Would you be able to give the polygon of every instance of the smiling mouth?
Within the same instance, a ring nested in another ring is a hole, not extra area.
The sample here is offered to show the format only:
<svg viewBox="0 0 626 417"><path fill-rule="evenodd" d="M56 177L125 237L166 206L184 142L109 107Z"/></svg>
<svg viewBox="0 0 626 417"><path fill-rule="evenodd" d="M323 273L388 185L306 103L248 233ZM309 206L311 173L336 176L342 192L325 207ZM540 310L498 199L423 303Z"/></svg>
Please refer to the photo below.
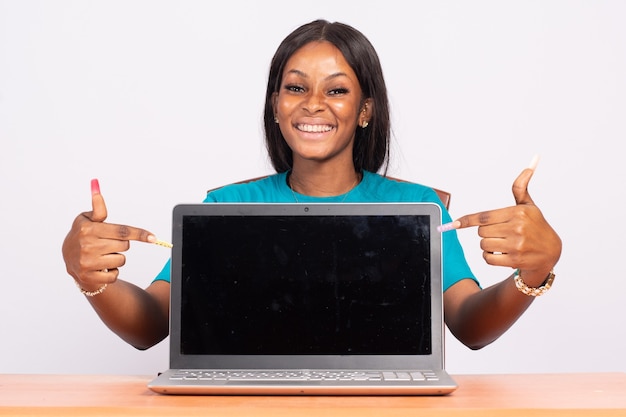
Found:
<svg viewBox="0 0 626 417"><path fill-rule="evenodd" d="M299 124L295 126L297 127L296 128L301 131L311 133L321 133L328 132L334 129L334 127L330 125L305 124Z"/></svg>

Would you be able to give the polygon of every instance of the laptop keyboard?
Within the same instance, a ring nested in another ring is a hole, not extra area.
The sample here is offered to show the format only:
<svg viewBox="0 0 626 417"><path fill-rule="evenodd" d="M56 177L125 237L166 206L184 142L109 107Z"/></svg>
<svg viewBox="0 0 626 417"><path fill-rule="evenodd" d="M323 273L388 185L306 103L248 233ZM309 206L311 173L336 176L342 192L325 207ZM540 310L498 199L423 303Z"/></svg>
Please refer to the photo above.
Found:
<svg viewBox="0 0 626 417"><path fill-rule="evenodd" d="M437 381L438 378L435 372L429 371L330 371L323 370L291 371L269 371L265 370L233 371L224 370L216 371L190 370L174 372L170 377L171 380L193 380L216 381L274 381L278 382L285 381L296 381L300 382L313 381Z"/></svg>

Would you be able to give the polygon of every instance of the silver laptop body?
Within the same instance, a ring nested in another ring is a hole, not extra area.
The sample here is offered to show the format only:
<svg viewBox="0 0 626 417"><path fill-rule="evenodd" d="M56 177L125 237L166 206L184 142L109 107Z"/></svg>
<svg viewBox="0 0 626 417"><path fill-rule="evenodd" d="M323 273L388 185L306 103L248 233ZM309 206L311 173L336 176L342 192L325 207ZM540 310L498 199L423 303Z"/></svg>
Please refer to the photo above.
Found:
<svg viewBox="0 0 626 417"><path fill-rule="evenodd" d="M147 385L153 391L165 394L240 395L444 395L456 390L457 385L444 369L444 330L442 300L441 236L435 228L442 223L439 205L427 203L256 204L211 204L180 204L173 209L170 326L170 367Z"/></svg>

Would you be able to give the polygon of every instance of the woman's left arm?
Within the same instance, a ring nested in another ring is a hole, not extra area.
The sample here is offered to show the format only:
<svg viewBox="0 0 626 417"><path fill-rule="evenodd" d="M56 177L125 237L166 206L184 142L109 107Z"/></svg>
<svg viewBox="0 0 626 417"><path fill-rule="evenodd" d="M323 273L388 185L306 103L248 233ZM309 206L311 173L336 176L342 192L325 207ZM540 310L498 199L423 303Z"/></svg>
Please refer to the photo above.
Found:
<svg viewBox="0 0 626 417"><path fill-rule="evenodd" d="M534 172L534 167L523 170L514 183L513 189L516 205L501 209L482 212L464 216L453 222L454 229L477 226L485 261L492 265L513 267L516 271L504 280L482 291L472 279L461 280L446 290L444 294L444 308L446 324L453 334L463 343L473 349L479 349L496 340L516 321L532 302L538 292L531 290L551 283L553 268L559 260L562 248L561 239L548 223L528 193L528 184Z"/></svg>

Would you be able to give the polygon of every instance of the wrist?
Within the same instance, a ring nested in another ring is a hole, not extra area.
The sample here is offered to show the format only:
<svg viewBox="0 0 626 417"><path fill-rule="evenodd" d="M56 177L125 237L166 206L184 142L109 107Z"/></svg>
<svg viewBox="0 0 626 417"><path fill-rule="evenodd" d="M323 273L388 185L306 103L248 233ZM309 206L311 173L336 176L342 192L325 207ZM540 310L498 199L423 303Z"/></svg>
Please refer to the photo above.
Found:
<svg viewBox="0 0 626 417"><path fill-rule="evenodd" d="M532 286L527 283L525 277L526 276L522 277L522 271L518 268L513 275L516 287L519 291L525 295L534 297L543 295L550 289L555 278L554 270L550 270L544 277L542 282L536 286Z"/></svg>
<svg viewBox="0 0 626 417"><path fill-rule="evenodd" d="M76 280L75 279L75 283L80 292L84 295L88 297L93 297L100 294L105 291L108 285L107 283L101 284L83 286Z"/></svg>
<svg viewBox="0 0 626 417"><path fill-rule="evenodd" d="M548 277L550 273L554 271L554 268L546 268L532 269L518 268L514 270L514 273L523 277L523 281L529 286L534 287L538 287L544 284Z"/></svg>

